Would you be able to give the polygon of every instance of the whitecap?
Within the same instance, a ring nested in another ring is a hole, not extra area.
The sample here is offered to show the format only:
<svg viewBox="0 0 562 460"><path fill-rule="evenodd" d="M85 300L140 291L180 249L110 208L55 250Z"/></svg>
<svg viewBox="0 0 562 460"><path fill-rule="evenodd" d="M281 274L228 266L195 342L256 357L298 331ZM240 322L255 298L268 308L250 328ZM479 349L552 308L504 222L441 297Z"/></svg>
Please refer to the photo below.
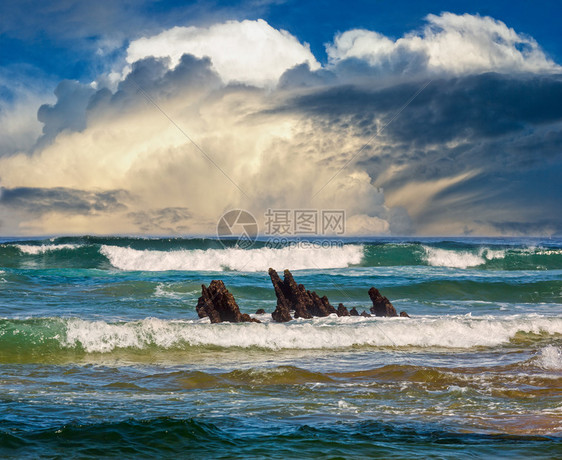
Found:
<svg viewBox="0 0 562 460"><path fill-rule="evenodd" d="M562 370L562 348L551 345L541 349L536 357L536 364L540 367L544 369L551 370Z"/></svg>
<svg viewBox="0 0 562 460"><path fill-rule="evenodd" d="M478 266L484 264L485 260L483 256L466 251L449 250L430 247L426 246L422 246L425 252L425 259L427 264L431 266L438 266L454 268L461 268L461 269Z"/></svg>
<svg viewBox="0 0 562 460"><path fill-rule="evenodd" d="M272 322L233 324L228 323L210 324L208 320L190 321L178 321L149 318L139 321L120 323L74 319L66 321L66 333L60 340L63 347L81 347L88 352L110 352L118 348L129 348L142 349L153 346L169 349L190 346L213 346L225 348L236 347L245 348L256 347L273 350L284 349L339 349L360 346L386 347L455 348L464 349L485 346L490 347L506 344L518 333L533 333L562 334L562 318L526 317L507 319L494 318L490 319L460 317L448 317L408 319L398 318L381 319L373 318L342 318L332 317L281 324ZM539 358L542 366L561 366L560 349L546 347Z"/></svg>
<svg viewBox="0 0 562 460"><path fill-rule="evenodd" d="M196 250L175 250L171 251L137 250L132 248L103 245L99 251L109 259L110 263L117 269L132 271L156 271L179 270L214 271L222 271L226 270L251 272L266 271L271 267L281 270L289 267L293 270L306 269L317 269L344 268L361 262L364 249L362 245L345 245L332 247L300 246L293 247L244 249L235 248Z"/></svg>
<svg viewBox="0 0 562 460"><path fill-rule="evenodd" d="M39 246L33 245L16 244L13 246L20 250L23 254L34 255L43 254L47 252L51 252L61 250L72 250L81 247L81 245L73 244L65 244L43 245Z"/></svg>

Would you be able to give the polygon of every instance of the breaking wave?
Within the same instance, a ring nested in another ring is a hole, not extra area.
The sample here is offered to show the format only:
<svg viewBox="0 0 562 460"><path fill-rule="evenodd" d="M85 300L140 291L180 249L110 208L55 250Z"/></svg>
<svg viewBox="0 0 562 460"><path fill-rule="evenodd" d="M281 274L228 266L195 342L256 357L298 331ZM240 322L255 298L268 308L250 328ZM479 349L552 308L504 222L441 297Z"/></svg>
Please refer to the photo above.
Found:
<svg viewBox="0 0 562 460"><path fill-rule="evenodd" d="M541 349L536 358L536 364L544 369L551 370L562 370L562 348L552 345L550 345Z"/></svg>
<svg viewBox="0 0 562 460"><path fill-rule="evenodd" d="M43 254L49 252L64 250L72 250L77 249L81 247L81 245L75 244L44 244L39 246L37 245L17 244L13 246L15 247L24 254L33 255Z"/></svg>
<svg viewBox="0 0 562 460"><path fill-rule="evenodd" d="M228 248L222 249L161 251L149 250L139 250L123 247L103 245L100 250L115 268L131 271L156 271L179 270L214 271L223 271L227 270L252 272L267 271L269 267L280 269L289 267L293 270L343 268L361 263L363 255L363 245L346 245L331 247L301 246L277 248L264 248L250 249Z"/></svg>
<svg viewBox="0 0 562 460"><path fill-rule="evenodd" d="M562 318L553 318L533 316L518 316L507 318L448 317L407 319L341 318L318 318L311 321L295 321L289 324L272 323L211 324L204 320L181 321L152 318L136 321L115 323L80 319L47 318L30 320L0 320L0 354L7 353L12 350L47 353L68 349L90 353L109 353L119 349L144 350L148 349L185 350L192 347L255 348L274 350L287 349L342 349L354 347L380 347L457 348L490 347L506 344L525 335L524 340L533 340L527 335L562 335ZM560 362L560 350L547 348L540 353L545 366L558 366Z"/></svg>
<svg viewBox="0 0 562 460"><path fill-rule="evenodd" d="M463 269L483 265L488 261L496 259L504 259L506 255L506 250L492 250L488 248L482 248L476 253L468 251L449 250L425 246L421 246L425 252L425 257L428 265Z"/></svg>
<svg viewBox="0 0 562 460"><path fill-rule="evenodd" d="M6 242L0 244L0 267L5 268L86 268L143 271L190 270L213 271L264 271L271 266L277 269L321 269L344 268L351 266L371 267L394 266L425 266L461 269L496 270L559 270L562 266L562 241L556 240L533 245L523 242L514 243L507 240L498 242L462 241L414 241L397 243L390 241L287 241L285 245L272 247L265 241L257 240L251 248L243 249L236 247L234 242L222 242L215 238L183 238L149 239L126 237L63 237L46 240L37 240Z"/></svg>

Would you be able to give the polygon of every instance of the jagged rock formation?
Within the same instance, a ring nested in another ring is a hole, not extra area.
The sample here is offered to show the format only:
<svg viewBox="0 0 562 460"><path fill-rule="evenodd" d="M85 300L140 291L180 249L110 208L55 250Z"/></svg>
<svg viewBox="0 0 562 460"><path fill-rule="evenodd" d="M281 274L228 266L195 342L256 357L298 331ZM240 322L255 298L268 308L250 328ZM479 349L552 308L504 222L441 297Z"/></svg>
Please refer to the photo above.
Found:
<svg viewBox="0 0 562 460"><path fill-rule="evenodd" d="M347 310L341 303L337 310L332 306L326 296L320 298L316 292L306 290L302 284L297 285L290 271L285 269L284 274L284 278L282 281L274 269L270 268L269 273L275 292L277 299L277 305L276 309L272 314L273 319L278 322L286 322L292 320L291 313L294 310L294 318L302 318L309 319L313 317L324 317L334 313L343 316L347 314Z"/></svg>
<svg viewBox="0 0 562 460"><path fill-rule="evenodd" d="M239 322L261 322L256 319L252 318L247 314L242 314L233 296L226 288L223 282L219 280L213 280L207 288L203 283L202 288L202 295L198 300L196 310L200 318L209 317L212 323L219 323L225 321L236 323Z"/></svg>
<svg viewBox="0 0 562 460"><path fill-rule="evenodd" d="M293 291L286 285L285 281L281 281L276 271L271 268L269 270L269 275L271 279L277 299L277 306L272 315L273 320L277 322L287 322L292 320L291 311L294 304L294 299L289 299Z"/></svg>
<svg viewBox="0 0 562 460"><path fill-rule="evenodd" d="M315 317L325 317L335 312L339 316L359 316L368 317L372 316L364 310L360 315L356 308L347 309L341 302L337 309L332 306L326 296L320 297L315 291L309 291L301 284L297 284L289 270L284 270L284 279L282 280L274 269L270 268L269 273L277 299L277 306L272 315L273 320L277 322L285 322L290 321L294 318L302 318L309 319ZM230 322L261 322L247 314L242 314L233 296L226 288L223 282L219 280L213 280L208 288L202 284L202 295L198 300L196 310L200 318L209 317L211 323ZM390 301L375 288L371 287L368 292L373 304L369 311L373 314L378 316L397 317L397 313ZM406 312L401 311L400 317L410 317ZM264 309L258 309L255 314L265 314Z"/></svg>
<svg viewBox="0 0 562 460"><path fill-rule="evenodd" d="M394 317L398 316L398 315L394 307L389 300L378 291L375 287L371 287L368 292L373 304L370 310L373 315L380 317Z"/></svg>
<svg viewBox="0 0 562 460"><path fill-rule="evenodd" d="M337 314L339 317L346 316L350 316L350 313L345 306L341 303L339 303L337 310Z"/></svg>

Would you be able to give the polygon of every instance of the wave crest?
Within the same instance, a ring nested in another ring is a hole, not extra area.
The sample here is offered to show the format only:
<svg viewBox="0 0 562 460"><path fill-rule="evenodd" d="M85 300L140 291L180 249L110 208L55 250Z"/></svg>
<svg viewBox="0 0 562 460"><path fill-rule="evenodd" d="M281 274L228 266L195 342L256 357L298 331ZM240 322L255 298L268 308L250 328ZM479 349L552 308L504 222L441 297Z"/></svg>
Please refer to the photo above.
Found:
<svg viewBox="0 0 562 460"><path fill-rule="evenodd" d="M562 334L562 318L524 317L509 319L487 319L466 317L444 318L394 319L334 318L330 317L308 321L296 321L291 324L264 323L224 324L210 324L203 321L174 321L151 318L133 322L113 324L104 321L68 320L65 334L61 334L61 346L67 348L81 347L87 352L107 353L116 349L125 348L143 349L154 346L165 349L182 349L195 346L228 348L299 349L339 349L360 346L387 347L409 347L470 348L482 346L496 346L508 343L519 333L536 334ZM544 355L547 363L551 362L555 353L547 350Z"/></svg>
<svg viewBox="0 0 562 460"><path fill-rule="evenodd" d="M289 267L293 270L343 268L360 263L363 257L363 245L345 245L329 247L303 246L276 248L261 248L251 249L227 248L223 249L158 251L154 250L139 250L123 247L103 245L99 251L110 260L111 265L118 269L132 271L166 271L170 270L223 271L227 270L252 272L265 271L270 267L282 270Z"/></svg>
<svg viewBox="0 0 562 460"><path fill-rule="evenodd" d="M536 358L536 362L538 366L544 369L551 370L562 370L562 348L550 345L548 347L542 348Z"/></svg>
<svg viewBox="0 0 562 460"><path fill-rule="evenodd" d="M36 245L16 244L12 246L17 248L21 253L29 255L36 255L62 250L72 250L77 249L81 247L81 245L75 244L62 244L42 245L38 246Z"/></svg>
<svg viewBox="0 0 562 460"><path fill-rule="evenodd" d="M494 250L487 248L482 248L476 253L466 251L450 250L426 246L422 246L425 253L425 258L428 265L463 269L471 267L476 267L484 264L488 261L496 259L501 259L505 258L506 250Z"/></svg>

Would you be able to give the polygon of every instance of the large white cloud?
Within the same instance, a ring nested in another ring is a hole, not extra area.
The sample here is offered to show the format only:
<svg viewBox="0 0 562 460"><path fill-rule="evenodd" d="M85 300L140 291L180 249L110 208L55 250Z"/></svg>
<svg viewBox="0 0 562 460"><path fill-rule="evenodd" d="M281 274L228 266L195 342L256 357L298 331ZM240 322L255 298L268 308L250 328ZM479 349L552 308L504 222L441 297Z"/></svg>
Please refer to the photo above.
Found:
<svg viewBox="0 0 562 460"><path fill-rule="evenodd" d="M390 72L418 72L422 69L432 72L459 74L476 73L486 71L513 72L533 72L560 71L561 67L548 58L537 43L532 37L517 33L502 22L489 17L482 17L478 15L443 13L439 16L429 14L426 19L428 23L420 33L408 33L404 37L394 40L372 31L360 29L351 30L337 35L333 43L326 46L329 62L333 65L345 59L354 58L366 61L372 66Z"/></svg>
<svg viewBox="0 0 562 460"><path fill-rule="evenodd" d="M203 79L213 82L210 60L184 57L178 66L162 74L162 61L150 59L135 64L130 78L140 80L170 119L151 104L126 79L114 94L104 90L93 97L86 116L87 126L79 131L59 130L53 142L31 156L23 153L0 159L1 185L9 189L34 189L33 193L41 195L44 190L61 189L69 196L98 196L102 191L119 190L120 207L111 208L112 218L97 210L61 216L56 209L21 217L19 231L32 233L91 232L93 227L102 233L134 233L140 230L139 223L164 209L182 209L182 226L194 233L212 233L221 214L229 209L240 208L252 211L262 226L266 209L344 209L349 218L357 214L363 217L351 221L350 232L387 233L391 226L391 211L384 203L384 194L374 187L368 174L353 166L341 170L341 152L353 153L360 149L365 139L326 129L299 113L271 111L269 90L242 86L201 88ZM65 103L48 109L60 120L66 119L62 114L73 113ZM201 152L183 133L188 133L205 153ZM148 221L142 228L151 228Z"/></svg>
<svg viewBox="0 0 562 460"><path fill-rule="evenodd" d="M130 43L127 52L127 62L131 63L147 57L171 57L171 67L176 66L183 54L191 54L200 58L207 56L211 58L213 66L225 83L240 82L262 87L274 85L285 70L299 64L308 63L312 70L321 67L310 50L308 44L303 44L287 31L274 29L264 20L260 20L231 21L206 28L196 27L175 27L154 36L137 39Z"/></svg>

